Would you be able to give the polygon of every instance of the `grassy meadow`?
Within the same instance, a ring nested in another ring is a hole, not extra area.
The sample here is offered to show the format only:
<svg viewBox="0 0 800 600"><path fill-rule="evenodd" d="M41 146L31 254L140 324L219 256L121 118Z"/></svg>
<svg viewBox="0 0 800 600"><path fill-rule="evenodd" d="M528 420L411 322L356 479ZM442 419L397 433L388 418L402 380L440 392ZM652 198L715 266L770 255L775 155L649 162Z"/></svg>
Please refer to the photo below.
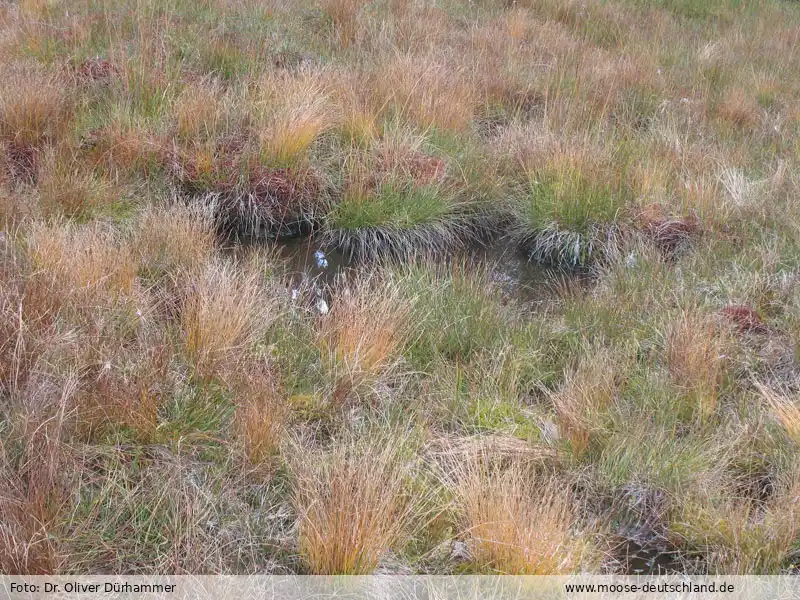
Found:
<svg viewBox="0 0 800 600"><path fill-rule="evenodd" d="M788 0L0 0L0 573L87 574L646 573L778 574L797 571L800 560L800 3ZM350 264L324 283L294 274L280 247L298 235ZM491 262L474 259L482 245L498 245L542 268L533 297L510 290Z"/></svg>

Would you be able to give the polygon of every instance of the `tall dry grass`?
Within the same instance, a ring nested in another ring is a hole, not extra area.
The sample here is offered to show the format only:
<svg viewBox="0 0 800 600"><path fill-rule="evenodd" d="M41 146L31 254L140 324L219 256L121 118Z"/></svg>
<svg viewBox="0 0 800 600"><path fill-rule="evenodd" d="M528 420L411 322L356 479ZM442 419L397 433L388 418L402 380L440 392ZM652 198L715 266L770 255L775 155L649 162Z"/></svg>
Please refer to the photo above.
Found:
<svg viewBox="0 0 800 600"><path fill-rule="evenodd" d="M614 548L601 569L623 571L633 562L628 539L680 570L776 574L797 563L798 325L795 266L800 236L798 6L785 2L571 0L215 2L24 0L0 5L0 482L0 570L13 573L370 573L376 570L557 574L601 570L597 547ZM300 253L324 250L331 265L295 274ZM564 285L549 285L527 257L556 267ZM244 239L285 251L251 257L238 243ZM324 315L296 301L308 291L331 308ZM413 421L414 444L393 426L400 414ZM358 267L332 282L341 252ZM710 305L736 326L717 326ZM428 522L420 515L430 503L439 513ZM608 517L599 532L585 523ZM305 242L282 240L312 232Z"/></svg>
<svg viewBox="0 0 800 600"><path fill-rule="evenodd" d="M55 139L66 125L70 112L70 104L66 86L51 75L26 63L16 68L4 69L4 75L6 83L0 96L0 134L4 139L21 148L36 147L46 141Z"/></svg>
<svg viewBox="0 0 800 600"><path fill-rule="evenodd" d="M403 289L398 281L377 274L370 276L362 276L341 286L329 313L320 317L317 329L317 342L331 375L333 386L329 399L337 407L354 396L358 397L371 388L381 377L389 375L399 366L399 357L413 330L411 319L412 302L403 294Z"/></svg>
<svg viewBox="0 0 800 600"><path fill-rule="evenodd" d="M303 163L309 149L317 138L336 123L339 117L337 108L331 101L322 76L316 78L309 74L297 79L265 79L262 93L278 102L276 107L268 111L263 125L258 132L262 159L273 163L277 166L295 166Z"/></svg>
<svg viewBox="0 0 800 600"><path fill-rule="evenodd" d="M26 249L36 276L45 278L55 286L60 299L74 299L73 305L77 308L87 308L103 298L116 299L133 293L137 283L137 264L120 232L112 228L99 224L82 226L66 222L49 225L37 223L31 227L26 240Z"/></svg>
<svg viewBox="0 0 800 600"><path fill-rule="evenodd" d="M796 443L800 444L800 405L798 405L797 399L780 394L774 390L760 382L756 381L755 385L760 395L767 403L778 422L782 425L788 437Z"/></svg>
<svg viewBox="0 0 800 600"><path fill-rule="evenodd" d="M176 202L166 206L152 206L144 210L139 219L132 244L136 259L145 270L156 275L163 275L180 271L191 272L200 268L212 258L216 243L216 238L213 223L213 216L207 207L197 204L186 205Z"/></svg>
<svg viewBox="0 0 800 600"><path fill-rule="evenodd" d="M668 372L674 385L684 393L692 405L692 411L702 419L707 419L716 411L725 360L723 334L716 323L708 317L693 311L685 311L671 325L667 333L666 347Z"/></svg>
<svg viewBox="0 0 800 600"><path fill-rule="evenodd" d="M453 492L463 528L461 533L466 539L471 556L480 570L513 575L564 575L579 569L584 559L582 541L573 530L576 517L576 504L568 482L552 474L537 473L530 463L513 462L506 466L484 453L476 460L467 461L454 467L451 475Z"/></svg>
<svg viewBox="0 0 800 600"><path fill-rule="evenodd" d="M12 437L0 445L0 470L7 485L5 492L0 497L0 566L4 572L19 574L53 574L61 568L63 557L60 547L63 512L69 504L69 457L64 444L68 438L74 396L78 386L78 377L73 372L60 381L49 378L43 373L30 379L12 395L16 414ZM15 442L20 446L16 449L10 447Z"/></svg>
<svg viewBox="0 0 800 600"><path fill-rule="evenodd" d="M674 529L690 543L705 553L710 574L743 575L778 573L788 562L794 551L796 538L800 527L800 487L798 483L797 465L793 464L776 482L774 495L760 505L753 503L746 498L722 497L710 490L699 498L689 499L682 508Z"/></svg>
<svg viewBox="0 0 800 600"><path fill-rule="evenodd" d="M233 388L236 407L235 420L244 455L249 462L254 465L268 464L279 456L281 448L289 428L290 407L284 392L277 369L262 361L252 365L245 365L235 377Z"/></svg>
<svg viewBox="0 0 800 600"><path fill-rule="evenodd" d="M68 218L86 219L111 207L118 198L119 193L110 180L89 170L81 161L69 156L61 156L51 147L42 152L38 162L39 204L47 214L63 215Z"/></svg>
<svg viewBox="0 0 800 600"><path fill-rule="evenodd" d="M324 12L331 20L336 38L338 42L341 46L346 48L355 42L358 31L358 12L367 3L366 0L322 0L321 7Z"/></svg>
<svg viewBox="0 0 800 600"><path fill-rule="evenodd" d="M620 357L615 357L602 349L598 351L590 350L586 353L586 358L576 368L565 373L564 381L559 388L549 394L557 415L560 435L569 442L570 450L575 458L579 459L588 451L593 435L602 435L605 420L603 412L612 407L620 386L619 374L622 369Z"/></svg>
<svg viewBox="0 0 800 600"><path fill-rule="evenodd" d="M177 274L175 286L182 290L180 318L187 355L202 377L210 377L233 361L264 333L279 315L280 305L278 296L267 283L263 263L238 264L232 261L212 260L196 271L184 271Z"/></svg>
<svg viewBox="0 0 800 600"><path fill-rule="evenodd" d="M341 441L329 452L322 451L310 452L301 448L295 449L297 459L291 461L294 478L293 498L299 521L299 550L310 572L316 574L358 575L372 573L390 550L397 550L408 538L419 513L420 499L413 496L409 487L413 471L413 461L405 454L403 440L378 436L371 439Z"/></svg>
<svg viewBox="0 0 800 600"><path fill-rule="evenodd" d="M394 56L377 74L374 93L377 98L383 98L386 105L392 107L397 114L424 129L431 128L440 128L444 130L462 130L466 128L475 115L477 102L476 94L465 74L458 70L454 70L434 58L422 60L411 54Z"/></svg>

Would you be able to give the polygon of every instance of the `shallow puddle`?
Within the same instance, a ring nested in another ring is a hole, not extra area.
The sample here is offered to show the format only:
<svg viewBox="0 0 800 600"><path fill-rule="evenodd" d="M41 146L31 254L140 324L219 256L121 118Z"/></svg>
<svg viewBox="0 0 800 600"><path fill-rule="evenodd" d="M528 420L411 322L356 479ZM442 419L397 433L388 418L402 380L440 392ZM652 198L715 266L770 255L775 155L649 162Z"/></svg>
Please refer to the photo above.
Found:
<svg viewBox="0 0 800 600"><path fill-rule="evenodd" d="M640 545L634 542L627 542L622 554L624 562L622 572L629 575L661 575L685 571L685 565L678 560L679 554L666 548L661 548Z"/></svg>
<svg viewBox="0 0 800 600"><path fill-rule="evenodd" d="M498 242L470 249L470 257L487 268L492 279L510 296L524 302L534 302L538 303L552 300L554 293L553 283L562 277L575 278L574 272L567 274L555 269L540 265L529 260L527 256L514 246L507 243Z"/></svg>
<svg viewBox="0 0 800 600"><path fill-rule="evenodd" d="M298 284L305 279L312 279L322 284L329 284L333 282L338 274L355 265L345 257L343 253L333 250L323 251L316 239L312 236L291 239L280 242L277 246L279 254L284 260L287 268L287 272L293 284Z"/></svg>
<svg viewBox="0 0 800 600"><path fill-rule="evenodd" d="M573 279L579 276L542 266L532 262L514 247L505 242L493 242L486 244L476 244L459 253L442 258L442 262L463 262L474 264L477 269L486 269L491 279L498 284L504 294L528 302L544 302L553 297L553 282L562 277ZM278 246L279 255L285 260L288 273L293 284L298 285L305 280L312 280L322 286L333 283L338 275L349 269L355 269L359 266L339 251L323 250L314 236L283 241Z"/></svg>

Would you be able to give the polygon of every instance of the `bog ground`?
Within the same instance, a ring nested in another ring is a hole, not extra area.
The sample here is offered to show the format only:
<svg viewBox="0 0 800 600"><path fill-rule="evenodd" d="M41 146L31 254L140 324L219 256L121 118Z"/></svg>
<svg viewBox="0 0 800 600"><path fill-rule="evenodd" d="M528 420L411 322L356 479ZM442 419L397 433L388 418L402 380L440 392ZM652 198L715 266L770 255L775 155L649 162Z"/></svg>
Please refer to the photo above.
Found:
<svg viewBox="0 0 800 600"><path fill-rule="evenodd" d="M800 557L800 6L792 0L406 0L22 0L0 4L0 571L14 573L656 573L666 571L737 574L794 572Z"/></svg>

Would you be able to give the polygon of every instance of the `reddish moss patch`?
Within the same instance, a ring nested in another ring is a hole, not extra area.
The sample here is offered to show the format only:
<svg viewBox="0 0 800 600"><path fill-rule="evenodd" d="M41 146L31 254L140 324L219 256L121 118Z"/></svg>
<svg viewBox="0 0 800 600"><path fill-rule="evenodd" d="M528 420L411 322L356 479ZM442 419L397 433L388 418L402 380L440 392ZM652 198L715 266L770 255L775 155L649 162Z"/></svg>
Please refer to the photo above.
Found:
<svg viewBox="0 0 800 600"><path fill-rule="evenodd" d="M80 79L86 82L91 82L108 83L119 74L119 69L109 60L98 57L85 59L77 68L77 73Z"/></svg>
<svg viewBox="0 0 800 600"><path fill-rule="evenodd" d="M246 188L225 199L223 203L229 218L233 218L237 229L248 234L292 235L298 233L300 229L311 224L318 216L318 207L324 194L320 180L313 171L307 168L276 168L260 165L250 171Z"/></svg>
<svg viewBox="0 0 800 600"><path fill-rule="evenodd" d="M271 168L263 166L258 166L251 171L249 181L249 189L256 202L265 207L276 210L281 213L285 212L300 199L313 197L319 190L319 183L308 169L284 168Z"/></svg>
<svg viewBox="0 0 800 600"><path fill-rule="evenodd" d="M685 244L700 233L701 229L698 219L692 215L677 217L669 216L665 208L657 203L644 208L639 215L638 221L641 229L654 243L659 250L664 254L671 257L678 253Z"/></svg>
<svg viewBox="0 0 800 600"><path fill-rule="evenodd" d="M3 158L3 169L12 181L31 184L36 183L38 176L38 171L39 161L37 149L30 145L22 143L11 142L4 147Z"/></svg>
<svg viewBox="0 0 800 600"><path fill-rule="evenodd" d="M447 163L443 158L426 154L422 152L416 152L403 158L384 157L375 164L369 164L369 172L366 178L366 185L369 190L376 191L384 184L399 180L406 180L416 187L439 185L445 182L447 175Z"/></svg>
<svg viewBox="0 0 800 600"><path fill-rule="evenodd" d="M410 165L410 172L413 183L418 186L430 185L440 183L444 180L446 173L446 163L442 158L438 157L419 154L412 159Z"/></svg>
<svg viewBox="0 0 800 600"><path fill-rule="evenodd" d="M734 325L738 332L743 333L763 333L767 331L767 327L758 312L753 308L743 305L732 305L723 308L720 312L730 323Z"/></svg>

